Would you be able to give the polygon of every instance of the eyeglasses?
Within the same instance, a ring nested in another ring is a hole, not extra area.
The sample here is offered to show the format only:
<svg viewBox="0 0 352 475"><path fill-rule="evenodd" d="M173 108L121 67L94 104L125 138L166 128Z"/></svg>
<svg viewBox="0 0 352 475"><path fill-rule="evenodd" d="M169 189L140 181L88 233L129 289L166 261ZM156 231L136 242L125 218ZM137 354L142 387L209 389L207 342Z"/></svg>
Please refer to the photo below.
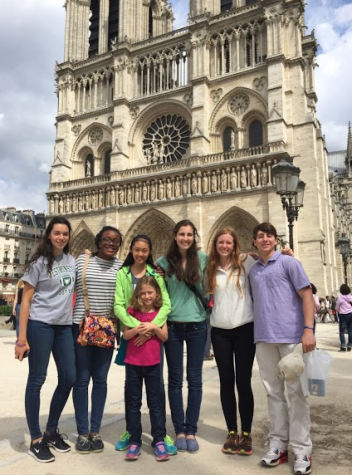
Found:
<svg viewBox="0 0 352 475"><path fill-rule="evenodd" d="M104 237L103 236L102 241L108 244L113 244L117 246L121 245L120 244L120 240L116 238L117 239L111 239L108 237Z"/></svg>

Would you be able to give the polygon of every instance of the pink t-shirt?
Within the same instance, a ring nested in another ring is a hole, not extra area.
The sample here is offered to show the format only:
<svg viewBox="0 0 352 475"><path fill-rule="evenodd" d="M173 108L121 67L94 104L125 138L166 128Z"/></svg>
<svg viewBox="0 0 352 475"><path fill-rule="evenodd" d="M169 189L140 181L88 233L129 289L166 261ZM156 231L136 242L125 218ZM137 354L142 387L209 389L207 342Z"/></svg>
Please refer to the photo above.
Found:
<svg viewBox="0 0 352 475"><path fill-rule="evenodd" d="M125 360L125 363L138 366L150 366L158 364L161 362L161 340L155 335L140 346L136 346L134 342L137 336L130 340L128 342ZM127 312L141 322L151 322L156 316L159 310L148 313L144 313L138 310L132 308L128 308Z"/></svg>
<svg viewBox="0 0 352 475"><path fill-rule="evenodd" d="M337 298L336 307L336 311L340 313L341 314L348 314L352 313L352 298L351 294L347 294L349 295L341 295Z"/></svg>

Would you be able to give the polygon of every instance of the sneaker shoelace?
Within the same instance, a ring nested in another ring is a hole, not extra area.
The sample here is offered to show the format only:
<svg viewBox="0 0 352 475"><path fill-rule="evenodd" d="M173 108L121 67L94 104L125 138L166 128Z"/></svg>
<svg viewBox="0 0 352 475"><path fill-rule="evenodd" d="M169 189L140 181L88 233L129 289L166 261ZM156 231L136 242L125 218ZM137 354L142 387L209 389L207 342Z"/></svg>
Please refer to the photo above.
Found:
<svg viewBox="0 0 352 475"><path fill-rule="evenodd" d="M130 438L130 435L128 431L127 431L120 437L120 441L124 441Z"/></svg>
<svg viewBox="0 0 352 475"><path fill-rule="evenodd" d="M308 458L306 455L299 454L295 456L295 460L298 462L308 462L309 459Z"/></svg>
<svg viewBox="0 0 352 475"><path fill-rule="evenodd" d="M83 445L87 443L88 441L89 443L89 441L88 437L84 436L81 435L80 437L79 435L78 444Z"/></svg>
<svg viewBox="0 0 352 475"><path fill-rule="evenodd" d="M68 440L68 438L67 434L63 433L61 433L59 432L59 428L57 428L55 435L59 437L63 440Z"/></svg>
<svg viewBox="0 0 352 475"><path fill-rule="evenodd" d="M95 434L91 435L91 440L94 441L98 440L102 440L102 438L100 434Z"/></svg>
<svg viewBox="0 0 352 475"><path fill-rule="evenodd" d="M166 450L165 446L163 442L158 442L160 443L156 443L155 446L160 454L165 454L167 453Z"/></svg>
<svg viewBox="0 0 352 475"><path fill-rule="evenodd" d="M165 444L170 445L174 445L174 440L170 437L172 436L166 435L166 437L164 439Z"/></svg>

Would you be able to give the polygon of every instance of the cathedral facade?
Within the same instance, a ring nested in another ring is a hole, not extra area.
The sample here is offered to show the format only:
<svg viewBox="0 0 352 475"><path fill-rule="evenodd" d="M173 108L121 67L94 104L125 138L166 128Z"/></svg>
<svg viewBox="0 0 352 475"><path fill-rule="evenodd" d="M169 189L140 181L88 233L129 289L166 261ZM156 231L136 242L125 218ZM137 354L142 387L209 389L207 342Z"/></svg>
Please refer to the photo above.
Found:
<svg viewBox="0 0 352 475"><path fill-rule="evenodd" d="M56 144L48 194L48 215L63 214L74 224L73 252L78 255L86 246L91 247L96 233L105 225L118 226L125 238L120 254L125 255L132 237L138 233L148 234L152 239L155 257L164 254L170 241L174 224L184 218L191 219L198 228L201 248L207 252L218 226L233 225L238 233L244 251L252 250L251 231L258 222L269 221L275 225L281 238L287 240L287 221L273 181L272 168L281 158L292 159L301 170L301 179L306 182L304 206L294 227L295 253L322 295L336 291L341 281L341 266L335 242L336 224L333 219L325 142L315 110L316 100L314 70L317 45L314 33L306 34L304 22L304 1L297 0L190 0L188 26L174 31L172 6L167 0L66 0L65 60L56 66L58 105Z"/></svg>

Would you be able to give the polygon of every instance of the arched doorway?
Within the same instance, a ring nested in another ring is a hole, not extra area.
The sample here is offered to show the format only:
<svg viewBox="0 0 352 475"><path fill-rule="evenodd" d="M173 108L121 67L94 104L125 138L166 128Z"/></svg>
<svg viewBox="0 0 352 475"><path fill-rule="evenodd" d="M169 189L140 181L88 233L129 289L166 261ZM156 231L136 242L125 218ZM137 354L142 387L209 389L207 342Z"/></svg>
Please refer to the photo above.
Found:
<svg viewBox="0 0 352 475"><path fill-rule="evenodd" d="M150 209L143 214L138 218L136 220L129 229L125 236L123 245L121 249L120 256L123 260L126 257L131 241L136 234L145 234L149 236L152 242L153 248L152 252L154 260L166 253L173 235L173 230L175 223L166 214L154 209Z"/></svg>
<svg viewBox="0 0 352 475"><path fill-rule="evenodd" d="M72 255L76 258L83 253L85 249L89 249L92 253L94 249L94 241L95 237L93 233L92 233L84 222L82 222L74 233L71 239L70 246L70 251Z"/></svg>
<svg viewBox="0 0 352 475"><path fill-rule="evenodd" d="M242 252L250 252L255 250L252 244L252 233L253 229L259 222L249 213L237 207L233 207L220 216L213 226L210 231L206 248L206 252L209 254L214 236L219 229L225 226L232 226L235 230L239 239Z"/></svg>

